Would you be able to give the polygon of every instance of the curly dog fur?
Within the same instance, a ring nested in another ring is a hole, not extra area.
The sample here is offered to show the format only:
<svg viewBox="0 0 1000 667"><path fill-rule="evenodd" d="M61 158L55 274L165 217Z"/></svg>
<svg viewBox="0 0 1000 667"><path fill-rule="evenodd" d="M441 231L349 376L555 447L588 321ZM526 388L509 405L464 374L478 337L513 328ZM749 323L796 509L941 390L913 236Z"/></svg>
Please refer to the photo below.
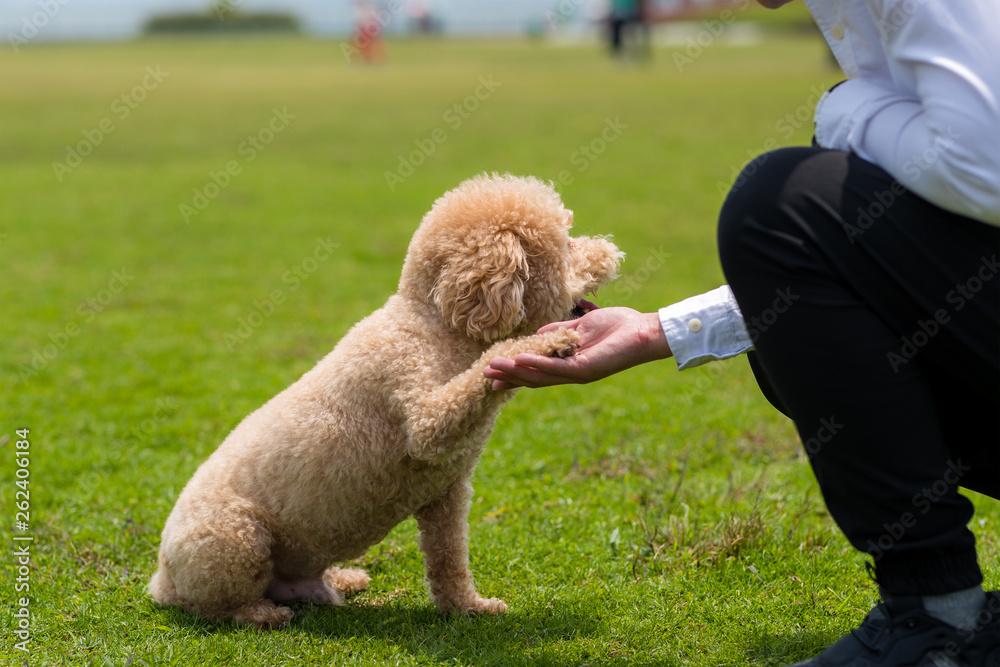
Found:
<svg viewBox="0 0 1000 667"><path fill-rule="evenodd" d="M159 603L182 607L209 619L231 619L262 628L282 627L294 614L282 603L293 600L342 605L344 595L365 589L369 577L363 570L330 567L361 556L408 516L416 516L432 601L442 611L504 613L504 601L479 597L468 566L467 519L473 490L469 481L500 409L514 392L493 390L481 373L491 357L521 353L568 354L577 335L565 329L532 336L541 325L565 319L580 299L614 277L622 255L608 239L567 236L573 217L550 186L532 178L480 175L439 198L416 231L406 257L397 293L382 307L353 327L331 352L299 380L242 421L195 474L181 494L163 530L158 569L147 590Z"/></svg>

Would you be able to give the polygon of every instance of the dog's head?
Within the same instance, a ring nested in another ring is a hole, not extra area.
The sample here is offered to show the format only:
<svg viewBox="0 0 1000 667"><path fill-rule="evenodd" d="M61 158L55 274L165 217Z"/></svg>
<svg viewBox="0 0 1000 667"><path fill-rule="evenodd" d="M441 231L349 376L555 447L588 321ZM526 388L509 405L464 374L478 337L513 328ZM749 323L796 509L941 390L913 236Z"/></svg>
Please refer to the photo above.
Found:
<svg viewBox="0 0 1000 667"><path fill-rule="evenodd" d="M438 309L446 324L484 343L533 332L543 324L572 318L574 309L586 295L614 278L623 255L608 239L568 236L574 218L552 187L532 177L481 175L466 181L437 200L425 217L410 244L399 287L401 295L424 300Z"/></svg>

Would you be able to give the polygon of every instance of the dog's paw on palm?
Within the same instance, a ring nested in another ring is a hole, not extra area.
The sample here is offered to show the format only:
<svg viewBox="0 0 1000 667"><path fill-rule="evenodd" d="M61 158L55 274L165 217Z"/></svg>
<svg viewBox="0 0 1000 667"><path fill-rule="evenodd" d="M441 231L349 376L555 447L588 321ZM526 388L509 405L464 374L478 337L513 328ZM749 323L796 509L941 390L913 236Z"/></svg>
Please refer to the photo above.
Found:
<svg viewBox="0 0 1000 667"><path fill-rule="evenodd" d="M573 355L580 346L579 342L580 337L577 332L563 328L558 330L539 335L540 338L541 354L552 357L565 358Z"/></svg>

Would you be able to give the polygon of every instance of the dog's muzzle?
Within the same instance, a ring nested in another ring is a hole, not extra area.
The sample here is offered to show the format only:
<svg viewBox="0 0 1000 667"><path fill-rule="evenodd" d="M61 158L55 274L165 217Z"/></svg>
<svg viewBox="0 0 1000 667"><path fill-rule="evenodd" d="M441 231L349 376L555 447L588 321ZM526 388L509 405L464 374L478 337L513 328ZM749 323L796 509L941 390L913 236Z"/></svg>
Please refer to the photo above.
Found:
<svg viewBox="0 0 1000 667"><path fill-rule="evenodd" d="M586 300L580 300L570 312L570 319L577 319L585 315L591 311L600 308L595 304Z"/></svg>

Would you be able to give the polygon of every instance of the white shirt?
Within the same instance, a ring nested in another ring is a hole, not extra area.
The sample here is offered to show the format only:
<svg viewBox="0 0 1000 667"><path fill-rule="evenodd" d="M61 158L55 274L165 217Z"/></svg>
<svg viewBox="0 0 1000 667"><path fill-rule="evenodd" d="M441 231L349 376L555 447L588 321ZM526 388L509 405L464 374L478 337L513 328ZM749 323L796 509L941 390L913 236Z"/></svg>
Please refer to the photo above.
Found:
<svg viewBox="0 0 1000 667"><path fill-rule="evenodd" d="M821 98L815 111L816 139L821 147L850 151L884 169L905 187L942 208L995 225L1000 225L1000 0L804 0L849 80ZM740 354L752 348L751 337L730 289L725 286L659 310L661 325L681 370Z"/></svg>
<svg viewBox="0 0 1000 667"><path fill-rule="evenodd" d="M996 0L806 0L807 5L849 80L822 97L816 108L816 139L820 146L849 151L883 168L907 188L944 209L1000 226L1000 2Z"/></svg>

